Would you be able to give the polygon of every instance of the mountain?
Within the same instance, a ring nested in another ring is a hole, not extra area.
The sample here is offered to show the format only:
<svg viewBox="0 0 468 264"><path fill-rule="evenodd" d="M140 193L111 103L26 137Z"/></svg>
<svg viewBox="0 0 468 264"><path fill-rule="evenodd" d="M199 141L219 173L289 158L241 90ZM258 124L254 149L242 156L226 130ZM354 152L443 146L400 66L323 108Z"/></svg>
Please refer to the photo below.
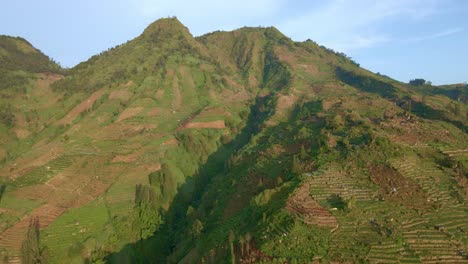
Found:
<svg viewBox="0 0 468 264"><path fill-rule="evenodd" d="M409 262L436 263L442 262L466 263L468 172L467 103L450 93L439 92L442 88L429 85L417 87L365 70L348 57L310 41L294 42L275 28L243 28L229 32L218 31L195 38L175 17L155 21L138 37L93 57L66 71L56 68L26 67L22 60L34 66L38 53L25 53L11 62L23 68L10 68L28 76L27 82L16 82L0 90L1 113L0 132L0 252L5 263L31 262L56 263L284 263L338 262L357 263Z"/></svg>
<svg viewBox="0 0 468 264"><path fill-rule="evenodd" d="M35 48L26 40L20 37L13 37L2 35L0 35L0 69L5 70L20 70L30 72L55 72L61 68L48 57L39 50Z"/></svg>

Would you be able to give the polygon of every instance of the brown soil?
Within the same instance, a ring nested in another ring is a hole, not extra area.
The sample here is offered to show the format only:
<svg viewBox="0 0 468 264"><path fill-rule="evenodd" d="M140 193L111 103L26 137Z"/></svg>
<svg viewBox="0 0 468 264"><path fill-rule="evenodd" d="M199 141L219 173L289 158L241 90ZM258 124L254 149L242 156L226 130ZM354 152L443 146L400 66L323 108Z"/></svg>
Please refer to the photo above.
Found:
<svg viewBox="0 0 468 264"><path fill-rule="evenodd" d="M12 130L15 134L17 138L22 139L23 139L29 136L31 133L28 129L29 125L24 115L18 112L19 113L15 113L15 126Z"/></svg>
<svg viewBox="0 0 468 264"><path fill-rule="evenodd" d="M134 162L137 158L143 154L144 154L145 150L146 149L142 148L138 150L137 150L132 153L128 155L118 155L113 158L112 162L122 162L127 163Z"/></svg>
<svg viewBox="0 0 468 264"><path fill-rule="evenodd" d="M13 193L16 197L36 200L45 203L36 209L0 235L0 247L5 247L13 251L19 251L31 217L39 217L41 228L45 227L51 223L67 209L72 208L81 207L107 191L107 190L115 180L126 168L122 165L107 165L103 167L102 164L107 164L108 158L101 156L96 156L89 158L83 158L77 161L69 168L63 171L55 176L47 182L43 184L17 189Z"/></svg>
<svg viewBox="0 0 468 264"><path fill-rule="evenodd" d="M125 155L117 155L117 156L113 158L112 162L120 162L129 163L134 161L138 158L139 154L140 153L131 153L133 154Z"/></svg>
<svg viewBox="0 0 468 264"><path fill-rule="evenodd" d="M159 163L152 163L154 164L147 165L145 166L145 170L150 173L153 172L159 171L161 168L161 164Z"/></svg>
<svg viewBox="0 0 468 264"><path fill-rule="evenodd" d="M405 177L393 168L381 165L370 165L368 168L372 181L379 186L378 195L386 200L400 203L410 208L426 208L430 206L427 202L427 197L424 193L419 185L414 181Z"/></svg>
<svg viewBox="0 0 468 264"><path fill-rule="evenodd" d="M63 118L57 122L57 125L66 124L71 124L76 117L83 112L91 108L96 100L97 100L104 94L105 90L102 89L95 92L88 98L79 104L75 107Z"/></svg>
<svg viewBox="0 0 468 264"><path fill-rule="evenodd" d="M309 193L310 189L310 183L303 183L300 187L296 189L292 196L290 196L286 204L285 208L291 212L299 215L303 217L305 223L322 227L334 228L338 226L338 223L335 217L325 208L321 206L311 197Z"/></svg>
<svg viewBox="0 0 468 264"><path fill-rule="evenodd" d="M142 107L136 107L132 108L128 108L121 112L119 116L116 121L117 122L119 122L137 115L145 108Z"/></svg>
<svg viewBox="0 0 468 264"><path fill-rule="evenodd" d="M132 93L126 89L120 89L122 90L117 90L110 93L109 98L110 99L114 99L127 100L131 98L132 97Z"/></svg>
<svg viewBox="0 0 468 264"><path fill-rule="evenodd" d="M387 118L385 121L380 123L380 126L390 132L392 134L389 135L391 140L397 143L409 145L413 146L426 144L433 141L441 141L453 143L456 143L456 137L452 136L449 131L442 128L440 129L429 129L419 122L412 117L404 116L396 116L391 118Z"/></svg>
<svg viewBox="0 0 468 264"><path fill-rule="evenodd" d="M227 76L225 76L223 77L226 83L233 88L235 88L237 90L242 90L245 88Z"/></svg>
<svg viewBox="0 0 468 264"><path fill-rule="evenodd" d="M154 108L148 112L148 116L159 116L161 112L161 109L159 108Z"/></svg>
<svg viewBox="0 0 468 264"><path fill-rule="evenodd" d="M28 130L20 128L13 128L13 132L14 132L17 138L22 139L26 138L27 137L32 133L28 131Z"/></svg>
<svg viewBox="0 0 468 264"><path fill-rule="evenodd" d="M225 124L224 120L216 120L218 121L204 122L192 122L185 125L185 128L207 128L222 129L226 127Z"/></svg>
<svg viewBox="0 0 468 264"><path fill-rule="evenodd" d="M286 110L288 110L296 103L297 99L298 98L294 95L292 95L281 94L278 99L276 107L276 111L280 113L282 113Z"/></svg>
<svg viewBox="0 0 468 264"><path fill-rule="evenodd" d="M30 222L32 218L38 217L39 219L40 228L42 229L46 227L50 224L65 211L65 208L58 206L50 204L45 204L35 209L27 216L23 218L18 222L0 235L0 247L6 248L15 251L19 251L24 240Z"/></svg>
<svg viewBox="0 0 468 264"><path fill-rule="evenodd" d="M115 140L137 135L142 133L145 131L152 130L156 128L156 124L133 124L115 123L110 125L109 125L102 128L98 131L90 133L89 136L97 140Z"/></svg>
<svg viewBox="0 0 468 264"><path fill-rule="evenodd" d="M49 73L40 73L42 74L38 74L38 78L36 82L36 86L40 88L32 91L32 95L36 97L37 96L44 95L44 92L49 90L49 85L63 78L64 78L64 76L59 74Z"/></svg>
<svg viewBox="0 0 468 264"><path fill-rule="evenodd" d="M178 144L178 140L175 138L171 138L167 140L162 143L161 145L167 146L168 145L176 145Z"/></svg>
<svg viewBox="0 0 468 264"><path fill-rule="evenodd" d="M275 49L275 53L278 57L280 60L285 62L293 68L298 69L302 69L313 76L318 76L319 74L319 70L316 64L303 64L299 63L299 59L301 59L301 57L305 57L308 55L295 52L294 53L287 51L289 50L285 47L279 47Z"/></svg>
<svg viewBox="0 0 468 264"><path fill-rule="evenodd" d="M0 149L0 161L4 159L5 157L6 159L7 154L6 150L1 148Z"/></svg>
<svg viewBox="0 0 468 264"><path fill-rule="evenodd" d="M123 85L123 86L127 88L134 84L135 83L131 80L128 81L128 82Z"/></svg>
<svg viewBox="0 0 468 264"><path fill-rule="evenodd" d="M156 93L156 98L159 100L163 98L164 94L164 90L162 89L158 89L158 91Z"/></svg>
<svg viewBox="0 0 468 264"><path fill-rule="evenodd" d="M11 178L11 179L15 179L24 175L34 170L34 168L42 166L55 159L59 157L64 151L63 147L56 145L52 144L48 144L41 147L37 152L44 152L46 153L36 158L31 158L29 157L25 158L21 157L16 159L14 163L7 166L0 170L0 176L7 176Z"/></svg>

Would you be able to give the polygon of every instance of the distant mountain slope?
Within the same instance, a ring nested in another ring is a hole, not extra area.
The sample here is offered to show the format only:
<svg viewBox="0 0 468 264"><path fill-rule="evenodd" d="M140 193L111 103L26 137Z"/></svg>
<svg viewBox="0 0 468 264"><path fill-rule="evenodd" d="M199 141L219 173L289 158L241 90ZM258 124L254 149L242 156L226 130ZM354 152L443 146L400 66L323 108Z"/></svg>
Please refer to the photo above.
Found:
<svg viewBox="0 0 468 264"><path fill-rule="evenodd" d="M27 83L13 80L11 87L1 90L1 101L5 106L3 124L0 121L0 252L5 263L17 263L26 256L47 257L47 263L467 263L468 123L466 102L446 93L422 90L361 68L345 55L310 42L294 42L274 28L243 28L229 32L214 32L196 38L175 18L156 20L139 37L95 56L67 71L67 76L28 70L20 58L11 61L27 77ZM39 219L39 245L31 251L22 245L36 245L29 224ZM24 61L33 65L39 53ZM16 48L30 53L36 49Z"/></svg>
<svg viewBox="0 0 468 264"><path fill-rule="evenodd" d="M55 72L61 69L60 67L48 57L39 50L33 47L29 42L22 38L18 37L9 37L11 36L0 35L0 69L13 70L20 70L37 73L42 72Z"/></svg>

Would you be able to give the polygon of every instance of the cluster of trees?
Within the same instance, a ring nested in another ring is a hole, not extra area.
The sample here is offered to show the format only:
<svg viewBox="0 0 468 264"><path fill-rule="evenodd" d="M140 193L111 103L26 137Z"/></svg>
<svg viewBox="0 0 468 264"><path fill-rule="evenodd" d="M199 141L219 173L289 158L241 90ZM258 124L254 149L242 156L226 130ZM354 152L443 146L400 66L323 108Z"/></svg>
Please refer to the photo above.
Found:
<svg viewBox="0 0 468 264"><path fill-rule="evenodd" d="M30 220L29 227L26 235L26 239L23 242L21 249L22 264L34 264L47 263L47 249L41 246L40 243L39 218L35 217Z"/></svg>
<svg viewBox="0 0 468 264"><path fill-rule="evenodd" d="M21 93L23 93L27 90L25 89L28 84L30 80L30 76L27 73L19 71L13 71L5 69L4 69L0 67L0 90L11 89L15 91Z"/></svg>
<svg viewBox="0 0 468 264"><path fill-rule="evenodd" d="M133 225L134 230L138 233L138 239L147 239L156 232L161 224L163 223L161 215L158 210L157 205L157 196L152 186L138 184L136 185L135 200L135 204L134 211L135 215Z"/></svg>
<svg viewBox="0 0 468 264"><path fill-rule="evenodd" d="M424 80L426 79L419 78L415 78L417 79L413 79L409 81L409 84L413 86L417 86L430 85L428 86L432 85L432 82Z"/></svg>
<svg viewBox="0 0 468 264"><path fill-rule="evenodd" d="M361 91L378 94L383 97L389 99L395 99L397 96L397 89L392 85L369 76L359 75L354 72L345 69L340 67L336 68L336 74L339 79L343 82L356 88L360 89Z"/></svg>

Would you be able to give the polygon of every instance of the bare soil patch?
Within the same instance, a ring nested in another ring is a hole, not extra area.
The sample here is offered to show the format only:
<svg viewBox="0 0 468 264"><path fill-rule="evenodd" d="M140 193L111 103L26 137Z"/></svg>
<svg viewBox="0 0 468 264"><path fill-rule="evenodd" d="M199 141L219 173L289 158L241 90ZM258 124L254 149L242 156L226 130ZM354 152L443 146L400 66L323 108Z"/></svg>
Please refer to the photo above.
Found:
<svg viewBox="0 0 468 264"><path fill-rule="evenodd" d="M0 160L4 160L2 159L6 158L7 154L6 150L1 148L0 149Z"/></svg>
<svg viewBox="0 0 468 264"><path fill-rule="evenodd" d="M185 125L185 128L207 128L222 129L226 127L225 124L224 120L216 120L218 121L204 122L192 122Z"/></svg>
<svg viewBox="0 0 468 264"><path fill-rule="evenodd" d="M149 164L144 166L145 170L150 173L153 172L159 171L161 169L161 165L158 161L157 163Z"/></svg>
<svg viewBox="0 0 468 264"><path fill-rule="evenodd" d="M456 143L454 138L448 130L442 129L429 129L425 127L420 123L412 118L407 117L403 116L396 116L398 117L389 118L380 124L380 126L387 129L391 132L390 139L395 142L410 145L418 145L425 144L432 141L442 141L447 142Z"/></svg>
<svg viewBox="0 0 468 264"><path fill-rule="evenodd" d="M17 189L12 193L15 197L36 200L44 204L34 210L0 235L0 247L4 247L13 252L19 251L30 221L33 217L39 217L41 229L47 226L63 213L66 209L80 207L88 203L97 197L105 193L115 180L126 168L124 164L109 164L110 156L86 156L74 160L74 162L70 167L66 168L45 183ZM49 149L49 152L37 158L32 158L17 160L17 164L14 164L15 168L14 173L21 174L28 169L44 165L49 161L59 156L64 151L59 145L43 144L39 144L40 149L36 150L39 152ZM156 170L161 167L156 164L152 164L147 166L149 170Z"/></svg>
<svg viewBox="0 0 468 264"><path fill-rule="evenodd" d="M160 100L163 98L164 94L164 90L162 89L158 89L158 91L156 93L156 97L159 101Z"/></svg>
<svg viewBox="0 0 468 264"><path fill-rule="evenodd" d="M143 154L144 154L145 150L144 148L141 148L128 155L119 155L115 156L112 160L112 162L122 162L127 163L134 162L137 158Z"/></svg>
<svg viewBox="0 0 468 264"><path fill-rule="evenodd" d="M31 172L34 168L42 166L55 159L59 157L64 151L63 147L59 145L51 144L43 146L36 151L39 153L45 153L38 157L21 157L16 159L14 163L7 166L0 170L0 176L4 176L8 175L11 179L15 179L24 175L29 172Z"/></svg>
<svg viewBox="0 0 468 264"><path fill-rule="evenodd" d="M155 124L133 124L115 123L110 125L109 125L102 128L98 131L88 135L96 140L115 140L119 139L126 138L137 135L145 131L154 129L158 126Z"/></svg>
<svg viewBox="0 0 468 264"><path fill-rule="evenodd" d="M162 143L161 145L167 146L168 145L176 145L178 144L178 140L176 138L172 137L173 138L170 138Z"/></svg>
<svg viewBox="0 0 468 264"><path fill-rule="evenodd" d="M106 90L102 89L95 92L88 98L79 104L75 107L63 118L57 122L57 125L66 124L71 124L76 117L80 114L86 110L91 109L91 108L96 100L98 100L104 93L105 91Z"/></svg>
<svg viewBox="0 0 468 264"><path fill-rule="evenodd" d="M285 62L293 68L298 69L302 69L313 76L318 76L319 74L319 70L316 64L314 64L308 63L310 64L299 63L300 56L303 57L300 55L308 56L305 54L303 54L295 52L293 53L288 51L286 47L279 47L275 49L275 53L278 57L280 60Z"/></svg>
<svg viewBox="0 0 468 264"><path fill-rule="evenodd" d="M410 208L426 208L430 206L427 202L427 197L419 185L414 181L405 177L393 168L381 165L370 165L368 168L372 181L379 186L378 194L383 199L400 203Z"/></svg>
<svg viewBox="0 0 468 264"><path fill-rule="evenodd" d="M149 111L147 115L150 116L159 116L161 114L162 110L161 108L156 107Z"/></svg>
<svg viewBox="0 0 468 264"><path fill-rule="evenodd" d="M119 122L137 115L145 108L142 107L136 107L132 108L128 108L121 112L121 113L117 119L116 122Z"/></svg>
<svg viewBox="0 0 468 264"><path fill-rule="evenodd" d="M120 90L112 91L109 96L109 99L114 99L127 100L131 98L132 97L132 93L126 89L122 89Z"/></svg>
<svg viewBox="0 0 468 264"><path fill-rule="evenodd" d="M49 225L59 216L65 211L65 208L58 206L50 204L45 204L35 209L27 216L23 218L18 222L0 235L0 247L4 247L13 251L19 251L24 240L30 223L31 219L38 217L39 219L40 228L43 229Z"/></svg>
<svg viewBox="0 0 468 264"><path fill-rule="evenodd" d="M25 129L19 128L14 128L12 129L15 134L17 138L22 139L27 138L31 133L31 132Z"/></svg>
<svg viewBox="0 0 468 264"><path fill-rule="evenodd" d="M127 88L134 84L135 83L131 80L128 81L128 82L123 85L123 86Z"/></svg>
<svg viewBox="0 0 468 264"><path fill-rule="evenodd" d="M295 192L289 198L286 204L285 208L291 212L300 215L304 218L304 222L308 224L324 227L334 228L338 226L338 223L335 217L325 208L321 206L311 197L309 193L310 189L310 183L305 183L295 190Z"/></svg>

